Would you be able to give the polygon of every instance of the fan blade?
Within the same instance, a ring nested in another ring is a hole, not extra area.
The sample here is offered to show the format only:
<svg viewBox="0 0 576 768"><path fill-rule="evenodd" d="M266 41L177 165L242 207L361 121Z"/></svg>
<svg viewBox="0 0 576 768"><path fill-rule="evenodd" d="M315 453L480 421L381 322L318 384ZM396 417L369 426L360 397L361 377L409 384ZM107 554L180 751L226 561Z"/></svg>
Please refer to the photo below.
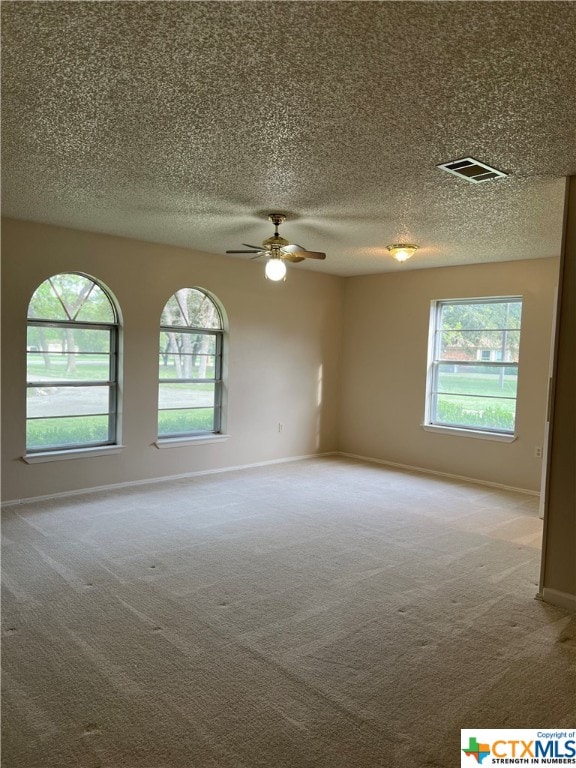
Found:
<svg viewBox="0 0 576 768"><path fill-rule="evenodd" d="M292 244L283 247L282 250L285 253L302 256L303 258L320 259L325 259L326 255L325 253L309 251L296 244Z"/></svg>
<svg viewBox="0 0 576 768"><path fill-rule="evenodd" d="M259 251L263 250L262 249L262 246L257 246L250 244L242 243L242 245L246 246L246 247L255 249Z"/></svg>
<svg viewBox="0 0 576 768"><path fill-rule="evenodd" d="M305 256L286 254L282 256L282 260L288 261L293 263L297 263L305 260Z"/></svg>
<svg viewBox="0 0 576 768"><path fill-rule="evenodd" d="M228 250L224 253L229 254L235 254L254 253L258 253L261 251L259 250Z"/></svg>

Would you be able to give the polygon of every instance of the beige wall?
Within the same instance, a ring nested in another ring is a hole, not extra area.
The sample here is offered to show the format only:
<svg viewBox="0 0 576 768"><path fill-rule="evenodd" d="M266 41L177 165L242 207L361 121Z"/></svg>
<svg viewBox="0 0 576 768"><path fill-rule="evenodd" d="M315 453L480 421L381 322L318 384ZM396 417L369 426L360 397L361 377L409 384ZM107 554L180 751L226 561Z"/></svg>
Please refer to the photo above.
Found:
<svg viewBox="0 0 576 768"><path fill-rule="evenodd" d="M554 400L551 429L545 511L545 532L543 552L542 586L545 599L576 611L576 358L576 175L569 179L567 194L562 263L562 289L560 293L560 300L554 380Z"/></svg>
<svg viewBox="0 0 576 768"><path fill-rule="evenodd" d="M558 269L557 258L424 270L418 270L349 278L345 290L345 327L342 356L340 430L340 450L344 452L497 483L536 492L540 487L541 461L534 456L534 448L543 444L546 407L553 302ZM432 300L521 294L524 298L517 410L517 438L512 444L429 432L422 429L424 414L430 305Z"/></svg>
<svg viewBox="0 0 576 768"><path fill-rule="evenodd" d="M114 237L6 219L3 226L3 435L3 500L9 500L336 450L538 491L542 463L534 457L534 446L542 445L554 290L558 265L555 259L427 270L417 270L345 279L292 268L285 284L265 282L261 264ZM123 369L123 452L118 455L30 465L23 463L25 406L25 318L29 296L46 276L65 270L82 271L106 283L118 300L123 316L124 342ZM507 444L430 433L422 431L430 301L434 299L521 293L525 298L518 409L518 440ZM179 287L197 285L210 291L221 300L229 319L228 411L227 430L231 436L227 442L158 450L154 445L156 429L158 319L165 300ZM278 433L278 421L286 426Z"/></svg>
<svg viewBox="0 0 576 768"><path fill-rule="evenodd" d="M3 410L2 451L3 500L13 500L85 488L332 451L337 448L337 399L343 282L341 278L290 268L286 283L274 284L264 280L262 264L109 236L12 220L3 220L2 381ZM25 337L27 304L32 293L43 279L61 271L81 271L102 281L117 298L123 316L123 452L115 455L29 465L20 459L25 452ZM158 326L162 306L176 289L195 285L211 291L222 302L229 320L228 397L227 431L231 436L227 442L159 450L153 445L156 435ZM278 433L278 421L285 425L282 433Z"/></svg>

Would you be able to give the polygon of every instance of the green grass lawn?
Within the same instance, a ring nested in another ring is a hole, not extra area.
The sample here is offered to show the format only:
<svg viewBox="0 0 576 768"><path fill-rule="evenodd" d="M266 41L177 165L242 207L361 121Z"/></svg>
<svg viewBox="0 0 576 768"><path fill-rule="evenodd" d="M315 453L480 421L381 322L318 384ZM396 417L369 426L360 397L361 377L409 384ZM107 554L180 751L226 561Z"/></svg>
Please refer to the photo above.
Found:
<svg viewBox="0 0 576 768"><path fill-rule="evenodd" d="M467 374L442 372L439 378L439 389L442 393L437 396L436 423L452 424L496 430L513 431L515 419L516 402L514 398L516 393L517 375L506 375L501 385L498 373ZM40 419L27 422L27 444L29 448L44 448L48 446L105 443L108 439L108 416L85 416L62 419ZM159 435L177 435L193 432L212 431L214 427L214 409L209 407L159 411ZM100 380L107 378L108 360L107 355L97 356L90 362L77 365L74 380ZM44 361L36 356L28 369L30 379L47 379ZM55 380L72 377L65 372L66 360L57 358L50 371L50 376ZM214 384L194 384L195 389L212 389ZM168 387L182 387L177 384L164 384ZM489 396L495 399L485 399L477 395Z"/></svg>
<svg viewBox="0 0 576 768"><path fill-rule="evenodd" d="M515 423L517 375L506 374L501 383L499 373L474 374L442 372L439 376L438 389L442 394L437 395L436 423L452 424L513 432Z"/></svg>
<svg viewBox="0 0 576 768"><path fill-rule="evenodd" d="M100 444L108 442L108 417L103 415L60 418L43 418L27 421L27 445L30 450L60 446L91 444ZM77 358L74 372L67 371L67 358L63 355L52 354L49 368L47 370L43 356L31 353L28 357L28 381L41 381L48 385L52 381L109 381L109 357L104 354ZM214 428L214 410L211 406L159 411L158 426L160 435L176 435L194 432L211 432ZM208 382L189 385L194 392L213 392L215 384ZM173 366L161 367L161 379L174 377L175 373ZM162 387L177 392L182 390L186 384L170 383L162 383ZM213 369L207 369L206 376L213 376ZM49 416L49 410L44 412Z"/></svg>
<svg viewBox="0 0 576 768"><path fill-rule="evenodd" d="M109 379L110 364L108 355L92 355L88 358L77 359L74 370L67 371L68 363L67 356L50 354L50 367L47 367L42 356L37 354L29 354L27 364L28 381L47 381L70 380L105 381Z"/></svg>
<svg viewBox="0 0 576 768"><path fill-rule="evenodd" d="M101 416L88 416L52 419L39 419L27 421L27 446L28 450L35 449L48 448L52 446L66 446L90 444L100 444L108 442L108 418L105 414ZM160 411L159 416L159 435L163 436L184 434L192 432L212 432L214 428L214 408L198 408L192 409L169 411Z"/></svg>
<svg viewBox="0 0 576 768"><path fill-rule="evenodd" d="M517 373L504 375L502 383L498 373L481 374L449 373L440 371L438 379L438 390L448 393L471 394L500 397L515 397L517 386Z"/></svg>
<svg viewBox="0 0 576 768"><path fill-rule="evenodd" d="M158 432L160 436L176 435L189 433L192 432L213 431L214 427L214 408L199 408L193 409L167 411L160 411L158 421Z"/></svg>
<svg viewBox="0 0 576 768"><path fill-rule="evenodd" d="M108 415L99 415L97 416L87 416L52 419L48 418L31 420L27 422L27 449L34 449L79 445L100 444L108 442Z"/></svg>

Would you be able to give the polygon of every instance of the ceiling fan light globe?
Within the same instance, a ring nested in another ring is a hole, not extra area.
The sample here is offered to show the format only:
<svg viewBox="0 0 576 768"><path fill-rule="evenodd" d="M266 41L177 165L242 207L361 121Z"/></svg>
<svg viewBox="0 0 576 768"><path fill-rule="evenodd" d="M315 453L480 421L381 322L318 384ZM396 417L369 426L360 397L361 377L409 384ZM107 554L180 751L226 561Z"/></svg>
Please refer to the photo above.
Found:
<svg viewBox="0 0 576 768"><path fill-rule="evenodd" d="M265 268L265 275L267 279L274 281L279 281L284 279L286 275L286 266L280 258L272 258L267 261Z"/></svg>

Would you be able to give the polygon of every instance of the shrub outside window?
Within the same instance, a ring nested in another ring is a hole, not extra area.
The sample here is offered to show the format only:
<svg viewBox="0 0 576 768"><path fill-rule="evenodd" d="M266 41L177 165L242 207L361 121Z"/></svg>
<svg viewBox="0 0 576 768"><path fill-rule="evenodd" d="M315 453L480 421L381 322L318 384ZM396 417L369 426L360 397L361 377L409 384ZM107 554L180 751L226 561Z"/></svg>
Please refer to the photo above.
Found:
<svg viewBox="0 0 576 768"><path fill-rule="evenodd" d="M118 315L113 300L104 287L91 278L78 273L61 273L48 278L35 291L29 304L27 326L27 422L26 453L83 448L117 444Z"/></svg>
<svg viewBox="0 0 576 768"><path fill-rule="evenodd" d="M214 300L199 288L184 288L177 291L167 302L161 316L159 365L159 388L158 437L163 438L174 438L220 432L222 420L222 370L223 324L221 314Z"/></svg>
<svg viewBox="0 0 576 768"><path fill-rule="evenodd" d="M521 297L498 297L434 302L432 308L428 376L426 424L508 435L514 435L515 423L522 303Z"/></svg>

